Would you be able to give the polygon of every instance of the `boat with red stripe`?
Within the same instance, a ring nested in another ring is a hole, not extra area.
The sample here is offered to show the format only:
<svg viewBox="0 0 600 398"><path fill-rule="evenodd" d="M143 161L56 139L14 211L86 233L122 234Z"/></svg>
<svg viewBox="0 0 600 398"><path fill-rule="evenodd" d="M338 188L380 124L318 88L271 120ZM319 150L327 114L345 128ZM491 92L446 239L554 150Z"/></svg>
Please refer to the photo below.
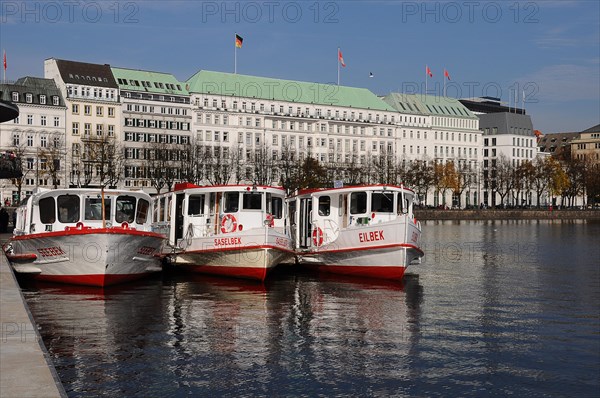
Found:
<svg viewBox="0 0 600 398"><path fill-rule="evenodd" d="M407 267L411 264L419 263L424 254L419 245L421 237L421 224L413 216L413 206L417 196L413 191L402 186L382 185L362 186L303 190L288 200L288 207L293 228L293 240L299 263L311 267L328 272L357 276L390 279L401 279Z"/></svg>
<svg viewBox="0 0 600 398"><path fill-rule="evenodd" d="M162 269L160 255L164 237L152 231L151 197L143 192L77 188L52 190L38 189L16 209L17 217L13 236L4 246L5 253L16 273L27 275L37 280L103 287L141 278Z"/></svg>
<svg viewBox="0 0 600 398"><path fill-rule="evenodd" d="M280 263L293 260L294 256L285 206L285 191L278 187L238 185L206 186L202 187L188 183L176 184L174 191L154 198L154 229L168 236L168 244L164 253L174 267L194 272L264 281L270 271Z"/></svg>

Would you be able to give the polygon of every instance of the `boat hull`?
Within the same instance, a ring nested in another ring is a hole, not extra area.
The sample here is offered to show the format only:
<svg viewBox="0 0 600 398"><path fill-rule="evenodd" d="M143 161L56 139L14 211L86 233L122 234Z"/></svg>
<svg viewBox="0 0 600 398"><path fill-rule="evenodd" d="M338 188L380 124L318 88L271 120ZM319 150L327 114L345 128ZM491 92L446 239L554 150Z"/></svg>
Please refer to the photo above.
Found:
<svg viewBox="0 0 600 398"><path fill-rule="evenodd" d="M420 249L411 245L399 244L384 247L356 248L305 253L300 253L299 258L300 264L319 271L346 275L372 278L391 279L402 279L408 265L412 262L422 257L423 253Z"/></svg>
<svg viewBox="0 0 600 398"><path fill-rule="evenodd" d="M94 229L43 233L18 236L13 237L5 248L6 255L16 273L29 275L36 280L103 287L138 279L161 270L160 252L164 237L154 233L125 229Z"/></svg>
<svg viewBox="0 0 600 398"><path fill-rule="evenodd" d="M290 240L283 235L269 229L266 234L262 232L255 232L223 235L215 237L194 238L188 243L184 244L185 248L170 255L171 261L174 266L188 271L214 275L264 281L268 273L279 264L294 258Z"/></svg>

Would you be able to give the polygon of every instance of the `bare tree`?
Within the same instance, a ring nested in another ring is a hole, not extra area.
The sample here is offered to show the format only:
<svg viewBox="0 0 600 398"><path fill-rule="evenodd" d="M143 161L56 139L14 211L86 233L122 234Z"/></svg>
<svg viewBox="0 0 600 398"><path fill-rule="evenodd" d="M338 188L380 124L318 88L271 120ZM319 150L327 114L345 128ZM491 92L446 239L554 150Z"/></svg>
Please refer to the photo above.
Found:
<svg viewBox="0 0 600 398"><path fill-rule="evenodd" d="M515 169L512 165L511 161L503 154L502 154L497 158L495 166L492 171L495 172L495 182L496 182L494 190L500 197L500 203L505 205L505 199L509 194L513 190L515 182Z"/></svg>
<svg viewBox="0 0 600 398"><path fill-rule="evenodd" d="M45 147L41 147L38 152L38 159L44 159L45 166L42 171L42 175L48 176L52 182L53 188L57 189L60 184L61 168L61 163L64 168L66 155L62 135L57 133L50 136L47 144Z"/></svg>

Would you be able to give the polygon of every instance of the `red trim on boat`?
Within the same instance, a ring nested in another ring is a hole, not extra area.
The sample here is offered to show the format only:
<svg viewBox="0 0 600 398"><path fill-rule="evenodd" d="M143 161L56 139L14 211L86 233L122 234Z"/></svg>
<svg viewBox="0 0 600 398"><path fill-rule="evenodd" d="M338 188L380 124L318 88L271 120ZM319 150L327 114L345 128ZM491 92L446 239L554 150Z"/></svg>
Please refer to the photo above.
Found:
<svg viewBox="0 0 600 398"><path fill-rule="evenodd" d="M405 186L403 187L395 185L374 184L370 185L346 186L338 188L310 188L304 189L299 191L297 195L291 196L293 197L315 193L323 193L331 191L348 190L364 189L365 190L373 190L379 188L386 188L403 189L413 193L416 191Z"/></svg>
<svg viewBox="0 0 600 398"><path fill-rule="evenodd" d="M151 273L140 273L138 274L102 274L80 275L45 275L41 274L31 277L36 280L57 283L81 285L100 287L104 287L119 284L143 278L149 275Z"/></svg>
<svg viewBox="0 0 600 398"><path fill-rule="evenodd" d="M423 256L424 252L418 247L414 245L402 243L403 244L396 244L373 246L357 247L340 249L330 250L322 250L306 252L299 252L299 254L304 255L318 254L329 253L337 253L357 251L374 250L386 249L399 247L416 250L419 254Z"/></svg>
<svg viewBox="0 0 600 398"><path fill-rule="evenodd" d="M191 272L230 277L245 279L249 279L264 282L268 272L270 269L262 267L236 267L216 265L212 266L206 265L187 265L177 264L176 267L180 267Z"/></svg>
<svg viewBox="0 0 600 398"><path fill-rule="evenodd" d="M36 260L37 259L37 255L33 253L17 254L13 254L5 253L7 258L10 262L31 262Z"/></svg>
<svg viewBox="0 0 600 398"><path fill-rule="evenodd" d="M129 228L114 227L112 228L96 228L82 229L70 228L69 230L35 233L24 235L13 236L10 240L25 240L39 238L53 237L98 234L109 234L132 235L148 237L154 237L162 239L166 238L162 235L154 232L137 230Z"/></svg>
<svg viewBox="0 0 600 398"><path fill-rule="evenodd" d="M208 249L192 250L188 250L178 253L174 254L183 254L206 253L212 252L235 251L242 251L255 250L268 249L277 250L291 254L295 254L294 250L283 248L279 246L267 245L243 246L239 246L227 247L223 247Z"/></svg>

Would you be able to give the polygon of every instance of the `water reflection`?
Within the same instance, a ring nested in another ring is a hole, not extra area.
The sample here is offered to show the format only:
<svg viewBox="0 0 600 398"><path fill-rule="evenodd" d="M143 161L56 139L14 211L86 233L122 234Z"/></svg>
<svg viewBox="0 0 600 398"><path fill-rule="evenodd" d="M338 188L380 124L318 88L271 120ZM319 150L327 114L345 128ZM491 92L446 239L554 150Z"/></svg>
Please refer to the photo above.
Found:
<svg viewBox="0 0 600 398"><path fill-rule="evenodd" d="M25 293L69 395L80 396L93 391L93 395L110 396L118 393L130 396L141 395L181 396L189 394L233 394L243 391L249 394L274 394L313 395L341 382L352 389L385 384L384 372L391 380L409 375L411 349L418 341L418 327L422 290L417 277L408 277L404 283L369 281L312 274L278 275L266 285L187 274L172 274L162 280L106 291L58 286L28 286ZM391 374L390 363L395 364Z"/></svg>

